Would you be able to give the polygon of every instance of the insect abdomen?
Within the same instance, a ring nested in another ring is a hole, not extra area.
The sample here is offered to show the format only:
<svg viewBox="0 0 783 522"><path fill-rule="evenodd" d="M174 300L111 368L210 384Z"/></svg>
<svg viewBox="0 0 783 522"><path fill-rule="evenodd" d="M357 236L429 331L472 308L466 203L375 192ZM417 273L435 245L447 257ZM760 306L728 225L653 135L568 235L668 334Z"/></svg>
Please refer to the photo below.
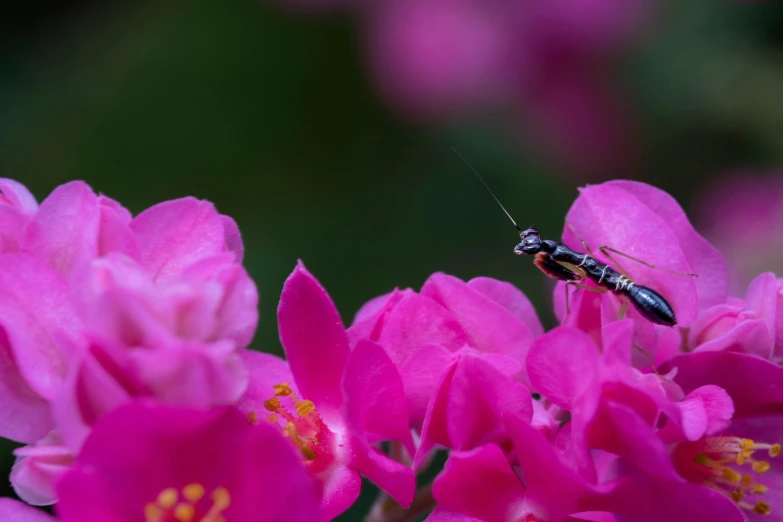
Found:
<svg viewBox="0 0 783 522"><path fill-rule="evenodd" d="M627 291L627 295L633 305L645 318L654 323L669 326L676 326L676 319L674 313L670 305L660 294L649 288L638 285L633 285Z"/></svg>

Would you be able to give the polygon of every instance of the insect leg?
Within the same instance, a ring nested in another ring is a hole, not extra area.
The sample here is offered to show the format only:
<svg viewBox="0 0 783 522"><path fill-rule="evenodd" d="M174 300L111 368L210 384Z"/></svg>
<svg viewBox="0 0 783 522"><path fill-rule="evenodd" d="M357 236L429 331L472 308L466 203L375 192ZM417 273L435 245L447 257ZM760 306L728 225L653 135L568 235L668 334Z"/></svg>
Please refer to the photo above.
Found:
<svg viewBox="0 0 783 522"><path fill-rule="evenodd" d="M566 225L569 229L575 236L580 242L589 256L594 258L596 257L587 243L580 237L571 223L566 219Z"/></svg>
<svg viewBox="0 0 783 522"><path fill-rule="evenodd" d="M568 287L573 286L578 289L580 288L595 293L602 294L608 292L606 288L592 286L583 284L576 281L567 281L564 286L565 294L566 314L562 322L564 323L570 314L569 294Z"/></svg>
<svg viewBox="0 0 783 522"><path fill-rule="evenodd" d="M629 255L616 249L604 245L598 248L618 269L622 273L627 277L629 277L618 263L609 253L610 252L620 255L650 268L673 274L692 277L698 277L698 275L694 273L687 273L675 271L655 266L647 262Z"/></svg>

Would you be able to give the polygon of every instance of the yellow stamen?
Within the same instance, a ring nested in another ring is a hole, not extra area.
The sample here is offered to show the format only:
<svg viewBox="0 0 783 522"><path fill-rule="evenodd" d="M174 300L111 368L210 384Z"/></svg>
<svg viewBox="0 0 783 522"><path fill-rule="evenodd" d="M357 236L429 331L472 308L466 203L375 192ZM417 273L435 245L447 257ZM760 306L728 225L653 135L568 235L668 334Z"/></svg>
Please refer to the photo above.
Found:
<svg viewBox="0 0 783 522"><path fill-rule="evenodd" d="M770 514L771 510L770 506L767 502L763 501L758 501L753 507L754 513L761 515L766 515Z"/></svg>
<svg viewBox="0 0 783 522"><path fill-rule="evenodd" d="M762 474L770 470L771 466L768 461L756 461L752 463L752 468L757 474Z"/></svg>
<svg viewBox="0 0 783 522"><path fill-rule="evenodd" d="M177 502L178 498L178 491L174 488L167 488L160 492L157 498L157 504L164 509L169 509L173 507Z"/></svg>
<svg viewBox="0 0 783 522"><path fill-rule="evenodd" d="M296 404L296 411L299 416L304 417L315 411L315 406L313 402L309 400L303 400Z"/></svg>
<svg viewBox="0 0 783 522"><path fill-rule="evenodd" d="M220 510L224 510L230 505L231 501L230 495L226 488L220 487L213 491L211 497L214 503L214 506Z"/></svg>
<svg viewBox="0 0 783 522"><path fill-rule="evenodd" d="M769 450L769 456L772 457L777 457L781 455L781 445L780 443L776 443L771 446Z"/></svg>
<svg viewBox="0 0 783 522"><path fill-rule="evenodd" d="M192 522L195 516L195 507L191 504L180 503L176 507L174 511L174 515L175 519L179 522Z"/></svg>
<svg viewBox="0 0 783 522"><path fill-rule="evenodd" d="M273 386L274 390L274 394L277 396L288 396L293 393L290 387L290 383L284 383L276 384Z"/></svg>
<svg viewBox="0 0 783 522"><path fill-rule="evenodd" d="M310 461L314 460L317 456L317 454L311 447L304 445L300 447L300 451L302 455L306 460Z"/></svg>
<svg viewBox="0 0 783 522"><path fill-rule="evenodd" d="M280 400L275 397L271 397L273 398L267 399L264 403L264 408L271 412L274 412L278 410L281 406Z"/></svg>
<svg viewBox="0 0 783 522"><path fill-rule="evenodd" d="M255 412L253 411L251 411L248 415L247 419L250 424L257 424L257 417Z"/></svg>
<svg viewBox="0 0 783 522"><path fill-rule="evenodd" d="M163 510L158 506L152 503L145 504L144 510L145 522L161 522L163 518Z"/></svg>
<svg viewBox="0 0 783 522"><path fill-rule="evenodd" d="M277 423L279 419L279 415L275 414L277 413L272 413L267 417L267 421L270 423L275 424Z"/></svg>
<svg viewBox="0 0 783 522"><path fill-rule="evenodd" d="M185 499L192 503L196 503L204 496L205 492L203 485L195 483L187 485L183 489L183 495Z"/></svg>

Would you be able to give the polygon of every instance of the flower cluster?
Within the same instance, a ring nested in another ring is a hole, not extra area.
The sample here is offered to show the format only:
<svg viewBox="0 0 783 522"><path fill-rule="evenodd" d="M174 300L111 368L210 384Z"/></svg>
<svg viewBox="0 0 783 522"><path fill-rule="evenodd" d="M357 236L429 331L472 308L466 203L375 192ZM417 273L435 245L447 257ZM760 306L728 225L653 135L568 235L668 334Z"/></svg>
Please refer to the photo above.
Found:
<svg viewBox="0 0 783 522"><path fill-rule="evenodd" d="M358 12L367 70L379 94L404 117L416 121L449 120L490 113L500 116L498 125L574 172L584 174L621 170L634 159L631 115L610 69L620 55L628 50L649 23L657 6L648 0L400 0L361 2L354 0L278 0L282 3L309 10L343 9Z"/></svg>
<svg viewBox="0 0 783 522"><path fill-rule="evenodd" d="M736 522L783 517L783 459L779 462L783 432L782 281L766 272L752 281L743 298L727 296L728 272L722 255L693 229L681 207L667 194L644 183L614 181L582 189L566 218L563 242L614 266L638 285L656 290L675 310L676 326L654 325L635 308L625 309L623 296L585 280L576 290L559 282L552 295L560 325L546 332L528 298L511 284L484 277L466 281L441 273L433 274L418 291L400 288L366 302L347 328L327 292L300 261L285 283L278 308L278 327L286 359L246 349L257 322L255 287L241 266L241 240L235 223L204 202L186 199L159 204L133 217L119 205L76 182L59 188L39 206L22 185L1 180L0 218L6 219L0 259L0 328L3 351L1 435L29 444L19 450L11 479L20 497L31 504L55 504L57 521L184 522L328 521L346 511L359 497L362 475L383 490L366 520L381 522L417 520L428 512L427 522L689 521ZM53 517L16 501L0 499L0 516L23 522L54 521ZM432 468L438 451L447 451L447 462L430 484L417 484L417 476Z"/></svg>

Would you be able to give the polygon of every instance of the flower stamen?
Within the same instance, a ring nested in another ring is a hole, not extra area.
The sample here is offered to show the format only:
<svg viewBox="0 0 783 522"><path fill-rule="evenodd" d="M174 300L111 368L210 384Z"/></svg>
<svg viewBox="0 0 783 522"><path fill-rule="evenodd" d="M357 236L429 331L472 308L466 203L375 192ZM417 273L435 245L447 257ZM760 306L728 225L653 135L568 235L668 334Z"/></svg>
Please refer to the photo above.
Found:
<svg viewBox="0 0 783 522"><path fill-rule="evenodd" d="M222 514L229 506L231 502L228 490L222 486L214 489L209 497L211 505L204 503L206 490L202 484L192 483L182 488L181 492L174 488L167 488L161 491L156 498L155 502L151 502L145 505L144 510L145 522L226 522Z"/></svg>
<svg viewBox="0 0 783 522"><path fill-rule="evenodd" d="M708 437L695 444L697 451L692 457L691 464L681 471L690 479L701 483L731 498L740 508L762 515L771 513L771 505L762 499L753 503L747 500L750 495L763 495L768 491L768 487L758 482L758 477L768 472L771 468L770 461L753 459L755 453L764 450L773 458L781 455L781 447L779 443L772 444L760 443L748 438L725 437ZM740 467L753 473L741 472Z"/></svg>

